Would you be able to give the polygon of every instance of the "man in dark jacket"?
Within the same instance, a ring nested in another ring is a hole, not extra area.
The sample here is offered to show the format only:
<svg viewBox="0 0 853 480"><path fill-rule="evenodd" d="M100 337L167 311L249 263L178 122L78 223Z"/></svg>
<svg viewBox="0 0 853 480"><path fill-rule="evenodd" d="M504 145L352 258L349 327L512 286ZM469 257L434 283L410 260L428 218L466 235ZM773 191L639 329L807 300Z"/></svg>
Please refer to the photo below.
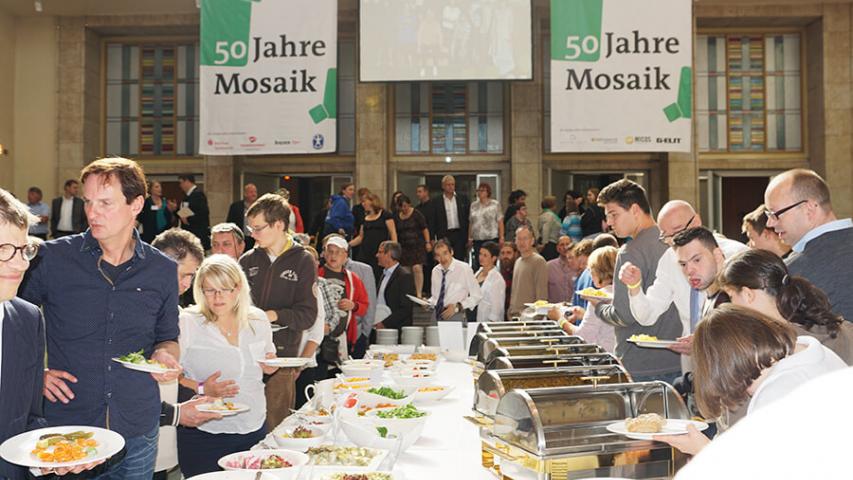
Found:
<svg viewBox="0 0 853 480"><path fill-rule="evenodd" d="M398 242L385 241L381 243L377 253L378 264L384 268L378 289L377 301L380 309L383 304L390 312L375 328L390 328L399 329L404 326L412 326L413 303L407 295L414 295L414 279L410 270L406 267L401 266L399 262L402 254L402 248Z"/></svg>
<svg viewBox="0 0 853 480"><path fill-rule="evenodd" d="M208 202L204 193L196 186L194 175L182 175L178 177L180 186L186 195L186 197L177 213L180 218L181 227L189 231L199 238L205 250L210 250L210 227Z"/></svg>
<svg viewBox="0 0 853 480"><path fill-rule="evenodd" d="M449 174L442 178L442 187L443 193L435 206L435 227L437 239L446 238L452 247L455 258L466 262L468 258L467 242L469 226L470 202L467 196L455 194L455 178Z"/></svg>
<svg viewBox="0 0 853 480"><path fill-rule="evenodd" d="M297 357L302 333L313 325L317 315L317 302L313 288L317 275L313 257L288 234L290 210L287 201L277 194L265 194L252 205L246 215L247 226L256 242L255 247L240 258L240 263L247 277L254 305L265 311L273 327L284 327L273 334L278 357ZM295 369L282 368L268 378L265 390L267 402L267 426L271 431L289 415L295 399Z"/></svg>
<svg viewBox="0 0 853 480"><path fill-rule="evenodd" d="M256 185L249 183L244 186L244 193L243 198L234 202L230 205L226 221L237 225L243 232L245 240L246 249L251 249L254 245L254 241L245 227L245 213L258 198L258 193Z"/></svg>
<svg viewBox="0 0 853 480"><path fill-rule="evenodd" d="M57 238L82 232L86 230L88 226L86 216L84 210L84 204L82 199L78 197L79 187L79 181L72 179L68 179L64 185L64 192L62 196L53 199L51 206L50 224L52 237Z"/></svg>

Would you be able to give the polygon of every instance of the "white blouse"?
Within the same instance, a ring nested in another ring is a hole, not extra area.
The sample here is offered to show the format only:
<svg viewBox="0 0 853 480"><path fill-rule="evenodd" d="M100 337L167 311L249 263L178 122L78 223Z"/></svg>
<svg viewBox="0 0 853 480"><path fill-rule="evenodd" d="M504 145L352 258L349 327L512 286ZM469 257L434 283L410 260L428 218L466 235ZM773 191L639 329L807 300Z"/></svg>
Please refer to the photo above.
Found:
<svg viewBox="0 0 853 480"><path fill-rule="evenodd" d="M180 331L179 342L181 353L181 363L187 377L197 381L203 381L216 371L221 371L220 381L234 379L239 387L239 395L225 400L249 405L250 411L210 421L197 428L208 433L225 433L244 434L254 432L264 424L266 417L266 405L262 371L258 361L264 359L266 353L275 353L276 349L273 343L271 327L264 312L252 306L249 313L249 325L240 331L238 346L231 345L222 334L216 324L207 321L203 315L190 309L183 310L180 315Z"/></svg>
<svg viewBox="0 0 853 480"><path fill-rule="evenodd" d="M505 304L506 284L497 267L495 267L490 270L480 288L482 297L477 307L477 322L495 322L505 320ZM475 274L475 279L479 274L482 268Z"/></svg>
<svg viewBox="0 0 853 480"><path fill-rule="evenodd" d="M806 348L780 360L771 368L768 375L754 393L749 403L747 415L787 395L799 386L808 381L829 372L848 367L843 360L813 337L807 336L798 336L796 344L805 345Z"/></svg>

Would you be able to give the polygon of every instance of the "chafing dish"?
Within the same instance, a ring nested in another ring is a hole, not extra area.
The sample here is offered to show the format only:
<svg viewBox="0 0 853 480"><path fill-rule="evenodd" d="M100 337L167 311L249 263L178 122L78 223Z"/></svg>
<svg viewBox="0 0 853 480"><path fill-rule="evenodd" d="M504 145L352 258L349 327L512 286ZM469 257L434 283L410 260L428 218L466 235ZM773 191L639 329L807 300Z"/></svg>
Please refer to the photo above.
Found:
<svg viewBox="0 0 853 480"><path fill-rule="evenodd" d="M514 357L504 356L493 358L485 365L485 370L524 368L538 368L582 366L621 365L621 361L612 354L602 350L600 352L594 353L572 353L553 355L513 356Z"/></svg>
<svg viewBox="0 0 853 480"><path fill-rule="evenodd" d="M519 320L517 321L493 322L484 322L478 324L477 333L494 333L506 331L520 331L531 330L554 329L559 328L558 323L550 320L541 320L523 321Z"/></svg>
<svg viewBox="0 0 853 480"><path fill-rule="evenodd" d="M501 348L521 346L534 346L546 348L553 345L572 344L583 343L582 338L575 336L571 336L561 330L535 336L517 336L494 338L488 338L485 342L481 343L476 353L476 357L479 362L485 363L493 352Z"/></svg>
<svg viewBox="0 0 853 480"><path fill-rule="evenodd" d="M561 336L569 336L561 329L555 326L554 328L531 330L516 330L502 331L487 333L484 332L478 333L473 337L469 348L469 356L474 356L478 354L482 345L491 339L533 338Z"/></svg>
<svg viewBox="0 0 853 480"><path fill-rule="evenodd" d="M487 370L480 375L475 393L473 410L487 417L494 417L499 400L505 393L513 389L523 389L605 384L612 383L631 383L631 378L627 371L620 365L558 367L554 368L525 368L505 370Z"/></svg>
<svg viewBox="0 0 853 480"><path fill-rule="evenodd" d="M689 418L688 411L679 395L671 386L663 382L604 384L584 386L511 390L503 395L498 404L491 430L493 446L484 445L491 454L499 458L501 476L515 480L556 480L596 477L624 477L642 479L671 477L687 460L683 454L665 444L648 440L633 440L605 430L609 424L645 413L657 413L666 418L682 419Z"/></svg>
<svg viewBox="0 0 853 480"><path fill-rule="evenodd" d="M494 345L490 345L491 341L484 344L483 349L489 348L489 352L485 352L483 364L487 364L493 359L501 356L514 357L522 356L553 355L584 353L603 353L606 351L601 347L594 344L587 344L579 337L571 336L566 338L558 338L559 342L548 344L543 343L523 345L508 345L504 344Z"/></svg>

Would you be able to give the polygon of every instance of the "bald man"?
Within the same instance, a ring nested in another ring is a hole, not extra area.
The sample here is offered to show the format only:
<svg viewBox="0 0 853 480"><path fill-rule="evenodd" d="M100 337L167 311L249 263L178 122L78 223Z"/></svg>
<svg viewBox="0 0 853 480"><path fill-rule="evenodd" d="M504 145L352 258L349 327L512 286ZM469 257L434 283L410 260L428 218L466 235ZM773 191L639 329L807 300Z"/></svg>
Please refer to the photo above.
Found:
<svg viewBox="0 0 853 480"><path fill-rule="evenodd" d="M245 250L250 250L254 245L254 240L248 231L245 226L245 213L258 198L258 191L256 185L252 183L247 183L244 187L243 198L234 202L230 205L226 221L235 224L243 231L245 242Z"/></svg>
<svg viewBox="0 0 853 480"><path fill-rule="evenodd" d="M681 200L674 200L665 204L660 211L657 219L660 230L660 240L671 247L659 259L654 283L643 292L641 283L642 273L639 268L629 263L622 266L619 273L619 278L628 288L631 311L637 322L643 325L652 325L657 322L659 316L666 312L674 301L683 326L682 340L670 348L683 355L689 354L689 343L686 337L692 334L706 298L698 290L692 289L679 264L678 259L672 247L672 239L678 234L691 228L702 226L702 218L689 203ZM724 256L728 258L748 248L743 244L715 233L715 238ZM689 371L689 362L682 356L682 371Z"/></svg>
<svg viewBox="0 0 853 480"><path fill-rule="evenodd" d="M833 210L828 186L823 179L812 170L794 169L785 172L772 179L765 192L765 204L767 219L767 227L773 228L777 233L793 250L786 260L790 274L803 276L824 291L828 296L834 312L842 316L849 321L853 321L853 296L850 292L853 284L853 222L850 218L838 219Z"/></svg>

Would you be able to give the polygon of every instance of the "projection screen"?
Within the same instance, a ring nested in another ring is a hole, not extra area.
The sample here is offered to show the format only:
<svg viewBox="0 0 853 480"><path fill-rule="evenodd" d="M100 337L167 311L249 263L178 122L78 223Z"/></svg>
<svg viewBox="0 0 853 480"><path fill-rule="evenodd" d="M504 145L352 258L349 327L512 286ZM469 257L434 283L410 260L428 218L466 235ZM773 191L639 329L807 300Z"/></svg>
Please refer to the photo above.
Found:
<svg viewBox="0 0 853 480"><path fill-rule="evenodd" d="M360 81L476 80L532 79L531 0L360 0Z"/></svg>

